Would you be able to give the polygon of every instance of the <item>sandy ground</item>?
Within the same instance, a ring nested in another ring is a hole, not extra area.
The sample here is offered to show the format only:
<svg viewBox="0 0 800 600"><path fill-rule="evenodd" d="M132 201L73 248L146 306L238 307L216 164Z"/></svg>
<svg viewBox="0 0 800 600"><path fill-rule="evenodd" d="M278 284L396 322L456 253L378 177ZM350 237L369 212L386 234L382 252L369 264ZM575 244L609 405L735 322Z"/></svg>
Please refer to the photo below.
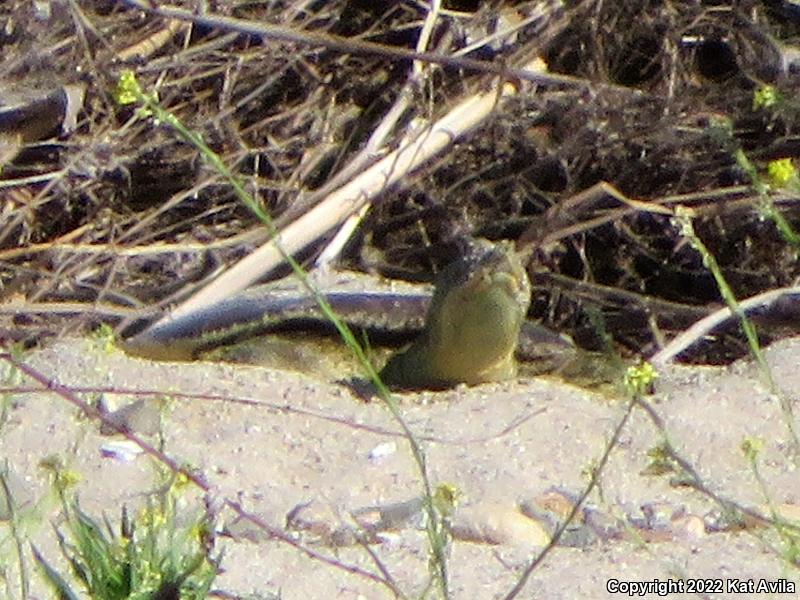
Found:
<svg viewBox="0 0 800 600"><path fill-rule="evenodd" d="M25 362L64 385L221 395L226 399L170 398L162 414L165 453L201 471L219 498L232 498L279 530L294 507L309 502L321 514L346 516L359 508L408 500L420 494L421 484L408 448L387 410L379 402L365 403L342 385L291 372L209 363L155 363L104 350L88 340L67 340L25 356ZM488 506L512 507L555 486L579 493L623 413L625 404L558 382L537 379L436 392L401 395L402 416L423 441L432 481L454 483L463 493L463 514ZM777 400L767 392L752 364L743 361L728 368L675 368L662 375L652 402L664 420L670 440L695 467L713 492L750 506L764 505L765 497L739 446L746 437L763 439L759 472L774 503L800 504L800 480L790 453L789 434ZM729 588L733 580L800 581L799 572L781 557L774 533L750 532L688 535L653 544L609 539L583 548L557 547L534 572L520 598L620 597L607 591L607 582L705 578L720 579L724 590L709 597L755 597ZM116 438L101 435L97 424L80 417L76 409L51 392L16 395L0 432L0 452L18 483L18 494L39 517L25 532L55 563L58 553L49 523L59 512L38 462L54 454L83 476L78 488L82 507L91 514L106 513L115 520L123 503L137 505L158 481L151 459L143 456L127 461L101 455L101 446ZM232 525L232 514L221 515L240 537L218 539L225 548L224 569L215 586L231 595L280 593L283 599L394 597L386 586L313 559L289 545ZM647 452L663 439L642 410L633 413L589 503L602 511L641 517L641 506L662 503L702 516L716 506L696 491L670 485L670 477L643 474L650 461ZM522 533L497 546L455 541L449 560L452 598L500 598L512 587L537 542ZM427 547L422 532L411 529L394 532L372 548L401 590L414 598L427 582ZM767 353L777 382L791 399L800 387L800 339L776 343ZM360 547L309 546L334 560L378 574L372 558ZM0 561L5 561L13 591L17 581L7 524L0 522ZM133 395L107 396L116 406L134 401ZM144 420L132 426L146 434L152 424ZM34 590L41 590L41 582L33 576Z"/></svg>

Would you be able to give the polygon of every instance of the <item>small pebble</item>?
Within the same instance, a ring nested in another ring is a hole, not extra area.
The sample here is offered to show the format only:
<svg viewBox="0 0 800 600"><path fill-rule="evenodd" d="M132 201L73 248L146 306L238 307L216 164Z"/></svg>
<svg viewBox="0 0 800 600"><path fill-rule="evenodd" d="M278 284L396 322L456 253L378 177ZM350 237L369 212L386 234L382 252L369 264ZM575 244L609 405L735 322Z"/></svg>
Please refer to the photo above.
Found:
<svg viewBox="0 0 800 600"><path fill-rule="evenodd" d="M492 544L503 544L523 548L542 548L550 542L550 535L546 527L539 522L524 515L515 507L506 505L488 503L470 507L466 507L458 512L452 531L455 538L460 540Z"/></svg>
<svg viewBox="0 0 800 600"><path fill-rule="evenodd" d="M131 462L144 451L138 445L131 441L127 440L115 440L101 444L100 449L101 455L105 458L110 458L125 462Z"/></svg>
<svg viewBox="0 0 800 600"><path fill-rule="evenodd" d="M397 447L396 442L393 441L382 443L376 446L369 452L368 457L371 462L379 462L383 459L396 453Z"/></svg>

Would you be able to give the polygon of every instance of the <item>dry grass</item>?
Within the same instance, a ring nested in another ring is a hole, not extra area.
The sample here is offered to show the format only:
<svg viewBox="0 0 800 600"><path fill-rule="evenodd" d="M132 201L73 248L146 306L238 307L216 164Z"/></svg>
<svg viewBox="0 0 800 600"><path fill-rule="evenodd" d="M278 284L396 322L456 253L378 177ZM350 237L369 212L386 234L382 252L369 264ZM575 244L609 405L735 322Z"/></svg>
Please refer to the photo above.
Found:
<svg viewBox="0 0 800 600"><path fill-rule="evenodd" d="M398 2L220 2L212 14L194 16L189 2L153 10L145 2L75 1L51 5L52 15L26 1L15 0L0 9L3 88L26 96L48 94L69 83L86 92L74 126L46 133L1 129L0 281L6 306L0 338L28 341L116 317L125 321L154 312L182 297L188 284L210 282L218 265L232 266L267 241L261 223L237 201L228 183L170 130L117 103L112 92L123 69L134 69L146 89L157 91L160 103L206 141L282 229L290 226L377 164L477 94L492 100L490 111L425 160L369 192L369 212L342 251L342 262L391 275L423 280L453 257L462 236L521 239L530 245L530 272L537 287L531 315L572 334L584 348L603 346L596 315L622 351L648 357L722 301L717 281L671 217L674 206L691 208L694 229L737 299L797 286L797 250L762 210L767 197L795 231L800 215L794 191L761 189L756 178L770 160L796 157L797 110L789 101L754 109L754 90L769 83L785 98L795 97L794 46L800 34L800 19L789 3L754 4L748 9L683 2L650 3L558 2L485 3L475 12L464 6ZM725 363L748 349L735 324L697 347L693 360ZM320 252L338 224L361 206L351 200L336 209L330 225L296 245L298 256L307 261ZM796 307L761 317L758 330L767 340L796 331ZM509 37L491 35L491 29L516 20L524 24ZM54 303L69 301L68 312L81 316L53 321ZM526 69L536 57L548 64L547 72ZM465 58L459 50L477 45Z"/></svg>
<svg viewBox="0 0 800 600"><path fill-rule="evenodd" d="M793 156L792 132L798 113L789 105L753 110L753 91L765 81L792 97L792 45L799 28L789 8L759 7L751 12L679 2L623 8L595 2L488 4L472 14L448 5L431 17L422 5L411 3L328 3L316 10L306 3L223 4L201 24L145 14L128 3L95 1L55 5L49 18L27 3L8 3L4 10L2 81L11 91L50 90L61 84L81 84L87 94L74 131L44 142L29 141L4 166L0 192L4 199L0 242L5 296L32 302L71 299L132 313L168 300L187 283L205 278L217 263L232 264L265 240L265 232L216 174L199 161L195 150L115 101L112 92L121 69L134 67L146 89L157 90L162 104L205 139L279 223L285 227L407 137L409 124L433 121L476 92L497 90L497 69L507 69L519 92L499 101L491 118L436 158L373 197L371 210L343 251L343 260L360 268L421 279L452 258L461 235L545 240L530 259L537 291L532 315L574 335L587 348L599 344L585 309L599 306L617 343L645 356L720 300L716 284L667 215L625 207L609 196L583 201L581 193L603 180L650 206L684 204L698 212L696 226L739 298L794 284L798 271L794 250L759 213L760 200L733 154L742 148L759 169L770 159ZM732 332L727 344L701 348L698 359L721 361L740 355L745 347ZM53 330L31 312L5 329L8 338ZM485 37L500 15L500 27L521 20L524 26L511 37ZM774 194L789 224L799 219L792 194ZM548 72L514 74L538 55L549 64ZM310 239L301 257L314 256L325 240ZM486 44L462 58L457 50L483 39ZM429 39L417 38L426 21Z"/></svg>

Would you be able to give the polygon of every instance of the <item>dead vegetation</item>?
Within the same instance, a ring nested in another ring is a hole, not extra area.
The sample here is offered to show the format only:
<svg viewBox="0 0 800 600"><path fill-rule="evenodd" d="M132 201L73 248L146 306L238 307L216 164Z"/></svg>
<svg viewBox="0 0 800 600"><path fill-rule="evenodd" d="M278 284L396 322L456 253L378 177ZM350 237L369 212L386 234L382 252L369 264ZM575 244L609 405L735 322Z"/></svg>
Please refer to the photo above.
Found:
<svg viewBox="0 0 800 600"><path fill-rule="evenodd" d="M50 302L67 302L85 318L63 321L68 329L137 313L173 300L174 294L250 253L268 234L219 176L169 130L116 103L113 92L121 70L133 67L146 90L157 90L160 102L216 150L281 226L292 222L358 171L396 147L415 121L438 118L471 93L499 89L501 80L513 82L517 93L499 98L492 117L440 155L376 197L367 216L343 251L342 262L359 269L423 280L453 256L463 235L527 240L535 245L529 269L537 289L530 316L573 335L583 347L603 347L603 329L626 351L649 356L673 336L722 304L713 277L670 216L677 204L693 208L695 229L716 258L738 299L797 283L797 250L761 210L768 197L796 230L800 218L796 195L784 189L762 192L736 155L742 151L761 174L770 160L796 157L798 108L789 102L754 109L754 93L769 84L785 99L797 90L796 58L800 11L793 2L751 0L733 3L672 1L600 2L594 0L517 2L445 2L439 15L425 2L308 1L216 2L190 20L168 18L136 1L77 0L39 4L13 0L0 7L2 101L7 107L73 83L86 91L74 128L34 135L14 127L2 130L0 269L3 301L18 301L3 325L3 337L28 340L54 331ZM689 359L718 362L743 354L746 348L733 325L726 336L710 340ZM764 338L785 334L797 311L791 307L759 323ZM549 68L529 82L518 71L538 55ZM603 193L584 193L606 181L634 204ZM323 248L325 240L310 240L301 257L309 260ZM171 7L196 12L195 2L175 2ZM230 23L270 28L269 34Z"/></svg>

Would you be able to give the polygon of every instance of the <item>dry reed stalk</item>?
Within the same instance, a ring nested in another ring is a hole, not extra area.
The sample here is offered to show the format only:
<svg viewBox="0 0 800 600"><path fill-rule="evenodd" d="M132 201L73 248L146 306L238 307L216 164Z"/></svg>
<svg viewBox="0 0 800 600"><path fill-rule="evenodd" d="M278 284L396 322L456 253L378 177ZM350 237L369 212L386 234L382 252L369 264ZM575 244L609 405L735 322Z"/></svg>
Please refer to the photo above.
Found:
<svg viewBox="0 0 800 600"><path fill-rule="evenodd" d="M256 250L179 306L165 319L176 318L210 306L249 286L264 274L282 263L286 254L295 254L339 225L373 199L399 182L404 177L449 147L458 139L482 123L493 111L501 97L516 93L516 86L505 82L499 89L476 94L461 102L439 120L427 126L420 126L395 150L365 170L360 175L328 195L326 199L280 231L274 238Z"/></svg>

